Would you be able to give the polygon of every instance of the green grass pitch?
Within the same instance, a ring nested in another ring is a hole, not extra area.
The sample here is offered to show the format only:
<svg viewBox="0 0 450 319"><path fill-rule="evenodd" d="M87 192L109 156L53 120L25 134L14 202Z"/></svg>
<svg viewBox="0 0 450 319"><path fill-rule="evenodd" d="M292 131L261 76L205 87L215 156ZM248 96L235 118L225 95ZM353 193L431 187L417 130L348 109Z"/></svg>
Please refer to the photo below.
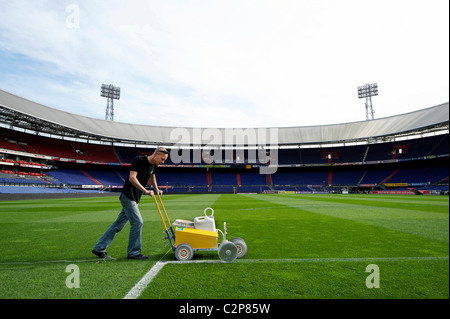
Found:
<svg viewBox="0 0 450 319"><path fill-rule="evenodd" d="M217 252L196 252L193 259L196 263L167 263L141 293L140 298L149 299L167 298L194 299L389 299L434 299L449 298L449 197L433 196L342 195L277 195L267 194L237 195L199 194L195 195L164 195L163 201L171 219L191 219L202 214L206 206L214 209L217 228L223 229L223 222L227 222L228 238L241 237L247 242L248 256L232 263L204 263L202 261L219 260ZM163 227L152 198L143 198L140 207L144 221L143 234L143 254L149 255L149 261L126 260L129 224L119 233L107 251L115 260L104 261L91 254L92 247L117 216L121 207L117 197L94 198L12 201L0 202L0 299L71 298L123 298L158 261L175 261L167 240L163 240ZM73 263L79 270L79 288L67 288L66 281L72 273L65 268ZM368 288L366 284L374 273L365 270L372 263L378 267L379 288Z"/></svg>

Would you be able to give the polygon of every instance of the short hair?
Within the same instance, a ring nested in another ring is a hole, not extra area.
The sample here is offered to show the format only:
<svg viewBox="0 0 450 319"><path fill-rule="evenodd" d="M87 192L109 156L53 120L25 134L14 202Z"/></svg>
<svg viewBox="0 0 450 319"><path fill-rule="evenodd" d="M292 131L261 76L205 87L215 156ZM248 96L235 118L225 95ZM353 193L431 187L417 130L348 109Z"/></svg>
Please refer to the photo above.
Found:
<svg viewBox="0 0 450 319"><path fill-rule="evenodd" d="M156 148L155 152L159 153L168 154L169 154L169 153L166 148L162 147L157 147L159 148Z"/></svg>

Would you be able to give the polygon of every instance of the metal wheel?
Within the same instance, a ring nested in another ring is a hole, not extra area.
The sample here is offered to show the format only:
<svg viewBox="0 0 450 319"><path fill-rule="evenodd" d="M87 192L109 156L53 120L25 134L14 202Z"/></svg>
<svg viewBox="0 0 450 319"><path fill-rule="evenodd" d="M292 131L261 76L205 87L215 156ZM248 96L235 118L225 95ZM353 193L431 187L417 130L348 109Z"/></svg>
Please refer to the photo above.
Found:
<svg viewBox="0 0 450 319"><path fill-rule="evenodd" d="M235 244L231 242L227 242L225 243L220 245L218 252L219 258L224 262L230 263L234 261L237 257L237 248Z"/></svg>
<svg viewBox="0 0 450 319"><path fill-rule="evenodd" d="M247 251L247 246L245 242L242 238L238 237L235 237L230 240L230 241L234 243L236 245L237 249L237 258L242 258L246 255Z"/></svg>
<svg viewBox="0 0 450 319"><path fill-rule="evenodd" d="M192 248L189 244L184 243L179 245L178 245L175 251L175 256L177 260L182 261L186 261L192 259L194 252Z"/></svg>

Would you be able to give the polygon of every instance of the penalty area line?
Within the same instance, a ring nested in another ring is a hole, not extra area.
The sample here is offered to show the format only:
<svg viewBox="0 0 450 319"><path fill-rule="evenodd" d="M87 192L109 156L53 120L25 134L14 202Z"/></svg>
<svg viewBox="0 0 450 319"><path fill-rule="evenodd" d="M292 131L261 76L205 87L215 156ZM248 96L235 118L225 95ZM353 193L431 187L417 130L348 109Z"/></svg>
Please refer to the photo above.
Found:
<svg viewBox="0 0 450 319"><path fill-rule="evenodd" d="M50 260L32 261L28 261L8 262L0 262L0 266L5 265L34 265L41 264L62 263L68 263L75 264L77 263L104 262L111 260L116 260L116 258L96 258L80 260Z"/></svg>
<svg viewBox="0 0 450 319"><path fill-rule="evenodd" d="M164 262L158 261L142 278L127 294L123 299L137 299L143 291L153 279L166 264L166 262Z"/></svg>
<svg viewBox="0 0 450 319"><path fill-rule="evenodd" d="M123 299L136 299L140 296L142 292L154 278L159 272L167 263L168 262L164 262L160 261L173 249L169 249L160 259L141 279L127 294Z"/></svg>
<svg viewBox="0 0 450 319"><path fill-rule="evenodd" d="M444 260L449 260L448 256L443 257L378 257L356 258L305 258L283 259L240 259L235 261L238 263L288 263L286 262L295 263L311 263L344 262L363 262L386 261L421 261ZM166 264L201 264L224 263L222 260L200 260L178 261L161 261L170 250L142 277L142 278L127 294L123 299L137 299L146 288Z"/></svg>
<svg viewBox="0 0 450 319"><path fill-rule="evenodd" d="M339 262L363 262L386 261L421 261L444 260L448 260L449 258L447 255L442 257L377 257L343 258L305 258L283 259L245 259L237 260L237 262L242 263L259 263L257 262L274 263L290 262L295 263L316 263Z"/></svg>

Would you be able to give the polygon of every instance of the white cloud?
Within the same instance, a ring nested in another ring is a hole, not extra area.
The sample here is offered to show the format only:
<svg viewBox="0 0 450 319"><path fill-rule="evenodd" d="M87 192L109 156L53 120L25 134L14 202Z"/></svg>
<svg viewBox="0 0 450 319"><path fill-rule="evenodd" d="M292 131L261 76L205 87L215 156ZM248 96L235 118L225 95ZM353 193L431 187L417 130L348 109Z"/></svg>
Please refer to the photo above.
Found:
<svg viewBox="0 0 450 319"><path fill-rule="evenodd" d="M0 15L0 59L7 57L24 66L21 73L6 65L0 72L1 88L48 105L76 113L103 118L106 102L99 93L101 83L113 84L121 87L121 99L115 103L115 119L119 121L152 125L230 127L288 126L328 124L361 120L365 119L364 100L357 100L357 86L378 81L380 94L373 101L377 118L415 110L448 101L448 1L425 2L416 0L376 1L345 0L341 1L322 0L282 1L269 0L223 1L99 1L0 1L2 8ZM79 7L79 28L68 28L66 24L69 13L65 10L71 4ZM26 68L35 72L24 73Z"/></svg>

